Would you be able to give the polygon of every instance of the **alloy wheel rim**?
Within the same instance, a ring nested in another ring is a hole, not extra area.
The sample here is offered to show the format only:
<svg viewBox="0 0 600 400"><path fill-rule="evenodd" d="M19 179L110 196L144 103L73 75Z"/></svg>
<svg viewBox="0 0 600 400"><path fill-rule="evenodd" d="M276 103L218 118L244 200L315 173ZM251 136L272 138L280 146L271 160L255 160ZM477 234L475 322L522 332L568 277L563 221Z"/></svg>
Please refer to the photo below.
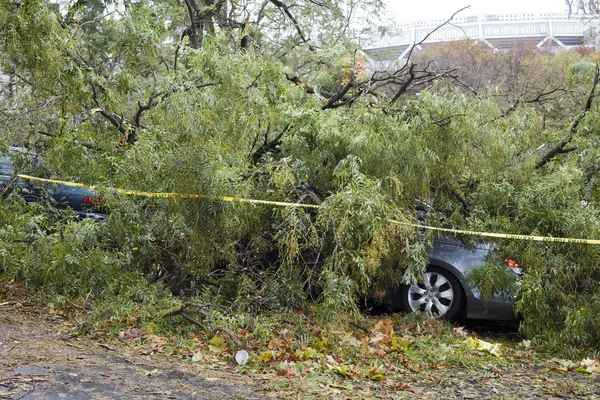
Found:
<svg viewBox="0 0 600 400"><path fill-rule="evenodd" d="M440 273L434 272L426 272L424 275L424 280L423 284L414 284L409 287L408 294L408 302L412 311L420 310L424 312L430 317L438 318L444 316L450 309L454 300L454 289L448 279Z"/></svg>

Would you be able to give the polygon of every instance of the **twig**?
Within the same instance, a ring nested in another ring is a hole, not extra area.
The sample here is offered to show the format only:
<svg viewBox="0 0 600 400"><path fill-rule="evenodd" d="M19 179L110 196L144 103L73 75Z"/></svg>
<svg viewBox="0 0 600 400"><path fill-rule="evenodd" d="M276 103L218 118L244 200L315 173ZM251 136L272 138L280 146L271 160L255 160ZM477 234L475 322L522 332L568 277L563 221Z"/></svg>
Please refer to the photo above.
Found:
<svg viewBox="0 0 600 400"><path fill-rule="evenodd" d="M443 128L447 127L450 123L452 118L454 117L461 116L465 116L465 114L461 113L457 113L459 114L453 114L445 117L441 119L432 121L432 123L437 125Z"/></svg>
<svg viewBox="0 0 600 400"><path fill-rule="evenodd" d="M204 332L208 333L210 332L203 323L192 317L185 312L191 312L199 314L202 318L206 319L208 316L207 314L199 310L198 308L207 306L214 307L223 307L215 304L184 303L179 309L169 312L162 317L180 316L184 319L193 324L201 328ZM242 343L238 340L239 336L234 334L228 330L224 328L217 327L212 330L212 334L217 334L215 333L221 332L225 333L234 343L238 347L242 347ZM189 310L190 307L194 307L194 310Z"/></svg>
<svg viewBox="0 0 600 400"><path fill-rule="evenodd" d="M84 350L84 347L77 345L74 344L67 341L65 341L65 344L68 346L82 350L83 348Z"/></svg>
<svg viewBox="0 0 600 400"><path fill-rule="evenodd" d="M179 315L186 320L198 326L205 332L207 332L207 330L205 326L200 322L184 313L185 312L181 312Z"/></svg>
<svg viewBox="0 0 600 400"><path fill-rule="evenodd" d="M470 6L466 6L452 14L452 16L447 20L428 33L421 41L413 45L410 50L408 54L406 59L408 63L415 47L419 46L425 42L429 37L439 29L446 25L446 24L450 23L455 16L466 9L470 8Z"/></svg>
<svg viewBox="0 0 600 400"><path fill-rule="evenodd" d="M94 111L97 111L113 125L121 134L126 135L127 133L127 128L123 124L123 119L119 117L115 114L111 114L106 111L103 107L102 108L98 99L96 86L92 81L91 85L92 89L92 96L93 100L97 107Z"/></svg>
<svg viewBox="0 0 600 400"><path fill-rule="evenodd" d="M11 239L10 242L13 243L32 243L35 241L32 239Z"/></svg>
<svg viewBox="0 0 600 400"><path fill-rule="evenodd" d="M234 343L240 348L242 347L242 343L238 340L239 336L232 333L226 329L224 328L215 328L213 331L213 333L223 332L223 333L227 334Z"/></svg>
<svg viewBox="0 0 600 400"><path fill-rule="evenodd" d="M355 323L351 321L350 320L350 325L351 325L365 332L366 333L370 333L368 329Z"/></svg>
<svg viewBox="0 0 600 400"><path fill-rule="evenodd" d="M106 344L102 343L98 344L98 346L106 349L112 351L116 351L117 349L110 346Z"/></svg>
<svg viewBox="0 0 600 400"><path fill-rule="evenodd" d="M288 6L284 3L278 0L269 0L269 1L281 10L292 22L302 41L302 43L305 43L309 41L305 38L305 37L300 27L298 22L294 17L289 10Z"/></svg>

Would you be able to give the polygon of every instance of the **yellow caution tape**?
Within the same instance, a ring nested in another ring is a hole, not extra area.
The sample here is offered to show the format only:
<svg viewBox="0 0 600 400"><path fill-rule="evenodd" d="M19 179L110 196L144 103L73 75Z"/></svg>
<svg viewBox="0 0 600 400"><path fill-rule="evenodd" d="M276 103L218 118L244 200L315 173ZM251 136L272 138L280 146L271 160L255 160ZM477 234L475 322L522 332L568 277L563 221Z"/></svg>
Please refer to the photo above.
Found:
<svg viewBox="0 0 600 400"><path fill-rule="evenodd" d="M234 202L269 205L284 207L295 207L319 209L318 205L261 200L250 199L226 196L217 196L194 194L186 194L167 192L160 193L139 191L116 188L105 188L126 195L133 195L152 198L170 198L193 199L209 199L230 202ZM59 184L64 186L82 188L93 190L102 189L100 186L94 186L77 183L37 177L21 174L16 175L21 178L26 179L50 183Z"/></svg>
<svg viewBox="0 0 600 400"><path fill-rule="evenodd" d="M402 225L416 227L423 229L431 230L435 231L476 236L498 238L523 240L549 242L571 243L582 244L589 244L600 245L600 240L590 239L568 238L524 235L516 234L510 234L487 232L482 232L435 227L423 225L390 220L390 222Z"/></svg>
<svg viewBox="0 0 600 400"><path fill-rule="evenodd" d="M186 194L166 192L162 193L147 192L114 188L108 188L121 194L155 198L209 199L230 202L235 202L276 206L283 207L292 207L316 209L321 207L318 205L273 201L249 199L236 197L222 196L215 196L195 194ZM484 237L535 241L600 245L600 240L592 239L566 238L497 233L489 232L482 232L444 228L423 225L392 220L390 222L402 225L435 231ZM63 185L66 186L84 188L92 190L100 189L103 187L86 185L78 183L42 178L21 174L16 175L21 178Z"/></svg>

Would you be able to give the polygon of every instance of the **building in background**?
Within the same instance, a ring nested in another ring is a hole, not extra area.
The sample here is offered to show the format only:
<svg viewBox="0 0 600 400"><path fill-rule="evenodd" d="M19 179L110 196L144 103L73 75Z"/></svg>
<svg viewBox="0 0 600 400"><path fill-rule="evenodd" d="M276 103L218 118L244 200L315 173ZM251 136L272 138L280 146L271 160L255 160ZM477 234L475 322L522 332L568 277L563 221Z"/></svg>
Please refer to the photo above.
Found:
<svg viewBox="0 0 600 400"><path fill-rule="evenodd" d="M594 46L597 41L597 34L600 23L597 15L592 16L588 14L576 15L565 13L515 13L511 14L487 14L476 16L455 17L451 22L441 26L446 20L437 20L400 24L398 33L371 40L362 46L366 54L371 58L372 66L378 68L395 61L402 61L411 53L431 44L449 41L470 39L483 42L493 48L506 49L519 42L542 47L551 47L557 51L580 46Z"/></svg>

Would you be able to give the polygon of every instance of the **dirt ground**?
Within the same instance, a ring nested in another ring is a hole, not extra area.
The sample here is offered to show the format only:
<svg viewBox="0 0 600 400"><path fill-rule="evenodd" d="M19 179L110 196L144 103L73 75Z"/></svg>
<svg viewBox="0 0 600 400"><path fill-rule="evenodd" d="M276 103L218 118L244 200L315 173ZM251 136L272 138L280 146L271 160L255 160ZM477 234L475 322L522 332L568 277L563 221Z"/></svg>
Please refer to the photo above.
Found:
<svg viewBox="0 0 600 400"><path fill-rule="evenodd" d="M430 370L404 376L407 387L394 393L373 382L356 382L337 385L329 383L311 384L304 382L283 382L280 378L267 376L253 377L241 375L223 366L215 367L193 364L157 357L144 356L125 344L105 344L86 339L74 340L66 336L60 328L63 323L24 305L1 303L0 308L0 399L249 399L274 398L327 398L350 399L362 398L475 399L499 398L504 399L548 399L571 398L600 399L600 378L596 375L556 372L541 366L526 366L495 371L492 367L479 371L467 370ZM273 390L274 386L282 389Z"/></svg>
<svg viewBox="0 0 600 400"><path fill-rule="evenodd" d="M59 331L60 323L38 314L13 305L0 307L0 399L188 399L255 399L265 397L257 393L257 381L226 370L212 370L205 368L184 369L173 362L136 355L125 346L106 345L87 340L73 341Z"/></svg>

